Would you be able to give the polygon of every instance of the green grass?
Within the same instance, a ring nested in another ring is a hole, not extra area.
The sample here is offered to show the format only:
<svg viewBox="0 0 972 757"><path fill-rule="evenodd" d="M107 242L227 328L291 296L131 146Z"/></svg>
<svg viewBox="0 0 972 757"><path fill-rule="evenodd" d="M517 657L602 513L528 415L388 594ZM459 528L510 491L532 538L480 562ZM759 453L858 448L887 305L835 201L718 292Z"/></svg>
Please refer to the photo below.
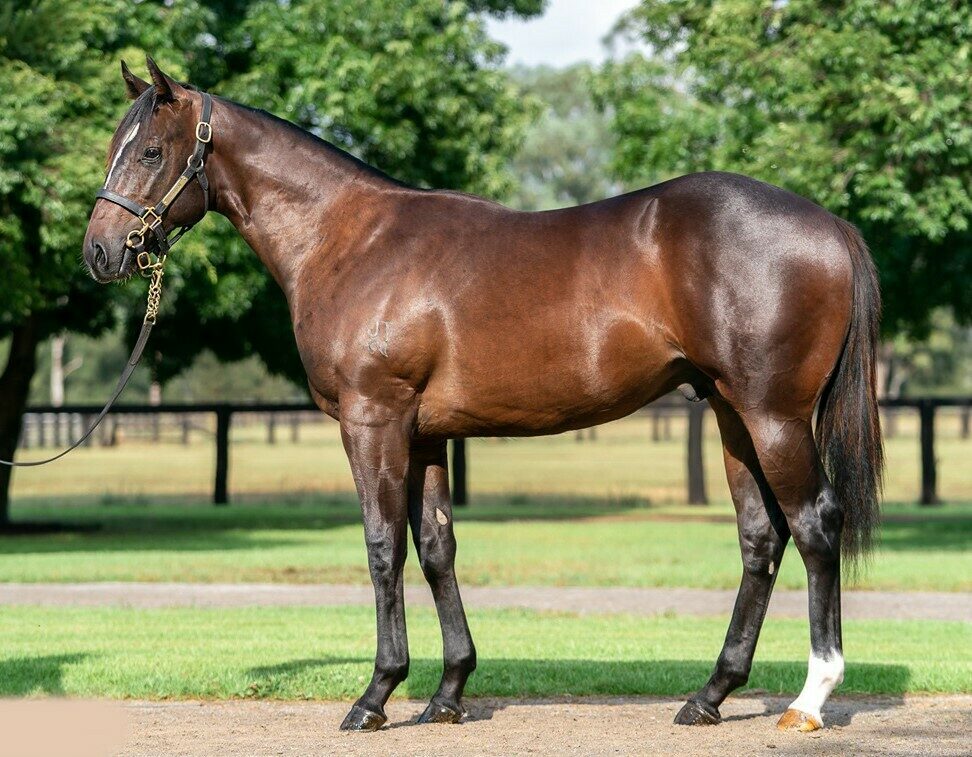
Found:
<svg viewBox="0 0 972 757"><path fill-rule="evenodd" d="M284 504L236 504L224 509L205 505L152 505L20 506L14 516L33 520L66 519L98 530L0 538L0 581L94 581L369 582L359 509L347 496ZM622 502L532 497L502 498L483 496L467 509L457 511L458 571L462 584L488 585L677 586L735 589L740 574L740 557L731 507L725 503L705 508L633 506ZM878 552L860 576L844 585L867 589L972 591L972 508L968 504L928 509L889 504ZM804 588L806 572L792 544L780 570L779 587ZM412 583L423 582L412 553L405 578Z"/></svg>
<svg viewBox="0 0 972 757"><path fill-rule="evenodd" d="M365 607L148 610L8 607L0 615L0 696L55 695L156 698L208 698L349 699L359 695L370 676L374 648L373 611ZM514 611L471 612L470 623L479 648L480 665L467 692L471 695L519 696L685 694L702 685L721 646L727 620L720 618L585 616ZM842 693L972 692L972 628L964 623L847 621L843 631L848 667ZM769 619L760 644L749 688L775 692L798 692L805 677L807 630L804 621ZM397 694L424 699L433 693L439 676L441 651L437 622L431 609L409 611L412 674Z"/></svg>

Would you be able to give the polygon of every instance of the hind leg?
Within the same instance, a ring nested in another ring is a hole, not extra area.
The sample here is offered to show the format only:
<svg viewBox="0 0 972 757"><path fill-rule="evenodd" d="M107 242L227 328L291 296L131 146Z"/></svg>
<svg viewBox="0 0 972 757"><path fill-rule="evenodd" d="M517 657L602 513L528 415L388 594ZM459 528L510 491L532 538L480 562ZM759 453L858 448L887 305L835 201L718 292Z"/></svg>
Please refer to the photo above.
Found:
<svg viewBox="0 0 972 757"><path fill-rule="evenodd" d="M720 722L719 707L731 691L745 684L748 679L755 649L786 544L789 538L789 530L778 504L763 475L749 434L736 412L719 397L709 400L717 417L722 438L728 482L736 512L743 567L743 573L733 613L722 650L713 673L703 688L689 699L677 715L675 723L685 725L708 725Z"/></svg>
<svg viewBox="0 0 972 757"><path fill-rule="evenodd" d="M444 441L427 445L413 446L408 481L409 520L421 567L432 592L441 627L443 646L443 675L438 689L418 722L459 722L464 713L461 698L466 681L476 666L476 652L466 619L454 569L456 550L449 485L446 445Z"/></svg>
<svg viewBox="0 0 972 757"><path fill-rule="evenodd" d="M840 599L840 550L843 514L822 466L813 436L809 419L753 414L749 412L743 416L750 433L761 467L779 503L806 568L808 579L810 633L811 648L805 687L777 724L779 728L807 731L822 727L821 708L832 691L843 680L844 664L842 652Z"/></svg>

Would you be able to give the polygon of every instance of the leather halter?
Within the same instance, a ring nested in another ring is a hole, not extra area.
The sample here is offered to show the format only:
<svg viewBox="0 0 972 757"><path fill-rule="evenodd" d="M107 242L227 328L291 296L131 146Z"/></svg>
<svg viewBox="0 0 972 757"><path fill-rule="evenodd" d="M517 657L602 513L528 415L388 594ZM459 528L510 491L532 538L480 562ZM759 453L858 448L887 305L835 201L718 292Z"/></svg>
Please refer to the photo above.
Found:
<svg viewBox="0 0 972 757"><path fill-rule="evenodd" d="M212 97L203 91L201 117L195 128L195 146L187 162L187 166L172 186L154 206L145 207L122 195L103 187L96 194L97 198L107 200L127 210L140 220L141 228L129 232L125 245L135 252L137 265L142 275L149 276L156 269L162 266L171 248L193 225L182 226L171 238L163 227L165 215L173 203L193 179L197 180L203 192L205 204L204 216L209 208L209 182L204 170L207 147L211 142L213 134L211 123ZM154 253L148 249L147 238L149 232L157 246Z"/></svg>
<svg viewBox="0 0 972 757"><path fill-rule="evenodd" d="M202 188L205 200L205 214L209 208L209 183L204 170L206 151L213 135L211 124L212 98L208 93L201 93L203 102L200 121L196 125L195 133L196 143L185 170L157 204L147 208L132 200L105 188L99 190L96 196L121 206L137 217L143 225L129 234L125 245L136 253L136 261L143 276L151 277L146 312L141 329L132 352L110 398L94 421L83 435L66 449L51 457L41 460L27 462L0 460L0 465L12 467L33 467L47 464L63 457L86 441L105 418L123 391L138 365L152 329L155 324L161 295L165 260L171 248L193 225L182 226L171 239L162 227L165 215L173 203L192 180L196 179ZM150 231L158 247L154 250L147 249L146 238Z"/></svg>

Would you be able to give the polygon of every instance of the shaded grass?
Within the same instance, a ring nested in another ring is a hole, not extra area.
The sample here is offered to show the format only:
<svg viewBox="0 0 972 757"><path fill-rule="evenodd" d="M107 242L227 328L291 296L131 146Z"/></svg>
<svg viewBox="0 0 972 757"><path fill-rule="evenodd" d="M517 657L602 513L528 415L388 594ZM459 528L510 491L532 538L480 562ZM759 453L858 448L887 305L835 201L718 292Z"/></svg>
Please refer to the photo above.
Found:
<svg viewBox="0 0 972 757"><path fill-rule="evenodd" d="M99 524L98 530L0 538L0 581L101 581L292 582L369 583L369 577L358 506L348 498L338 496L311 501L216 508L206 505L92 505L71 508L69 518L81 525ZM534 497L521 499L480 498L474 506L457 511L458 571L461 583L481 585L676 586L712 588L735 588L742 568L731 506L724 504L707 508L637 507L621 502ZM922 511L909 506L889 506L877 553L863 572L844 584L867 589L969 591L972 587L972 507L966 505ZM804 588L806 572L792 545L779 573L778 586ZM63 508L35 505L19 511L36 520L66 517ZM415 584L424 582L413 555L409 557L405 579Z"/></svg>
<svg viewBox="0 0 972 757"><path fill-rule="evenodd" d="M4 607L0 622L4 646L0 653L0 695L60 695L154 698L205 698L350 699L356 697L370 678L375 643L372 610L360 607L148 610ZM637 617L624 615L580 616L509 610L470 613L470 623L479 648L480 664L467 692L471 695L516 696L687 694L703 684L718 653L727 622L724 618ZM968 623L847 621L843 632L848 666L842 693L972 692L972 628ZM775 693L799 691L805 677L807 630L804 621L769 619L761 641L749 687ZM434 692L441 669L439 632L433 611L421 608L409 612L412 673L397 695L426 699Z"/></svg>

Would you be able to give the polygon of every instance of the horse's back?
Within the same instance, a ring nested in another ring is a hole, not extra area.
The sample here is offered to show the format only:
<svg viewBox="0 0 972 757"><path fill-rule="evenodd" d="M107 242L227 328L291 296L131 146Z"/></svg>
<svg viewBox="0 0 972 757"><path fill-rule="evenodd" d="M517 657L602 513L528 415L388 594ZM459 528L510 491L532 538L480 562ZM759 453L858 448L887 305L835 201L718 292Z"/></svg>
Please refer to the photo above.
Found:
<svg viewBox="0 0 972 757"><path fill-rule="evenodd" d="M794 364L801 350L822 352L829 371L838 353L844 333L808 334L822 308L849 309L849 262L830 214L806 200L772 186L731 174L712 173L691 175L596 203L557 211L522 213L466 195L447 193L405 193L396 218L375 241L383 248L374 260L387 260L387 277L372 271L369 286L387 289L371 324L379 340L388 331L388 353L364 357L391 360L398 374L422 388L419 427L428 434L548 433L623 416L698 374L717 380L759 369L759 361Z"/></svg>

